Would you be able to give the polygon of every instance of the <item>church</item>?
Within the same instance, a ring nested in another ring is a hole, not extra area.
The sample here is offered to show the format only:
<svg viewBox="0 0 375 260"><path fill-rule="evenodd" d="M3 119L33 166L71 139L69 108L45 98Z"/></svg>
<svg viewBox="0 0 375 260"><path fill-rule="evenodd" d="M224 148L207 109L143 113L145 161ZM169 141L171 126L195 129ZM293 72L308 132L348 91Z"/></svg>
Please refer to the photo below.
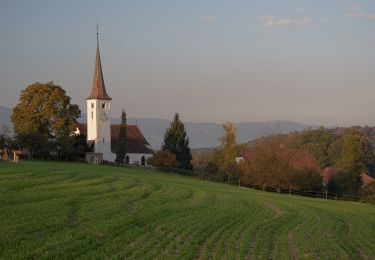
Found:
<svg viewBox="0 0 375 260"><path fill-rule="evenodd" d="M111 125L111 102L112 98L107 94L105 86L100 57L98 33L97 31L97 41L96 58L91 93L86 100L87 106L87 124L79 124L76 134L81 134L87 136L87 143L90 149L90 152L86 153L86 160L90 163L98 164L104 161L114 162L116 157L116 152L120 128L120 125ZM153 154L149 144L143 135L140 129L135 125L127 125L126 157L125 158L124 163L129 164L141 165L143 166L147 165L146 159L152 156Z"/></svg>

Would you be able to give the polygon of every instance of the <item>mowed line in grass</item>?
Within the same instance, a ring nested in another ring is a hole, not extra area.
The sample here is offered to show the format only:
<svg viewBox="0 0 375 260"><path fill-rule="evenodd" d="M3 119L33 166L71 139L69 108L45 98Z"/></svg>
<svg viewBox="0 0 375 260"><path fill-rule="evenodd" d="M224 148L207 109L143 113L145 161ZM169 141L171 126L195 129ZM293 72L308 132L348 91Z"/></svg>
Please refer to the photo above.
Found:
<svg viewBox="0 0 375 260"><path fill-rule="evenodd" d="M251 259L256 258L291 259L374 258L375 206L350 202L330 201L269 193L199 180L187 177L144 170L70 163L38 162L27 161L20 164L0 163L0 252L0 258L100 258L108 256L133 259L146 258L151 259L180 258L187 259L198 258Z"/></svg>

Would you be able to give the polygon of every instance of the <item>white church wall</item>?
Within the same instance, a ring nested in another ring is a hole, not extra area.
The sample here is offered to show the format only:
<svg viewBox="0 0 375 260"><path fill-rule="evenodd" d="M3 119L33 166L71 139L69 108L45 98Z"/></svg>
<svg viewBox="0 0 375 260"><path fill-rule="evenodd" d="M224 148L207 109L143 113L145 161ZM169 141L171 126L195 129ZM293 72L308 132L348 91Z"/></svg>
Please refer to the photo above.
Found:
<svg viewBox="0 0 375 260"><path fill-rule="evenodd" d="M142 159L143 156L145 159L145 165L147 165L147 159L153 156L151 155L153 154L148 154L132 153L127 153L126 156L129 156L129 164L136 164L141 165Z"/></svg>
<svg viewBox="0 0 375 260"><path fill-rule="evenodd" d="M96 100L87 100L87 140L95 140L97 137L97 122L98 117L96 107L97 109L97 104ZM93 103L93 108L92 106Z"/></svg>
<svg viewBox="0 0 375 260"><path fill-rule="evenodd" d="M94 147L95 153L103 153L103 159L107 161L114 161L115 157L113 155L111 151L111 127L110 123L111 119L110 108L110 101L97 99L93 99L91 100L87 100L87 139L95 141Z"/></svg>

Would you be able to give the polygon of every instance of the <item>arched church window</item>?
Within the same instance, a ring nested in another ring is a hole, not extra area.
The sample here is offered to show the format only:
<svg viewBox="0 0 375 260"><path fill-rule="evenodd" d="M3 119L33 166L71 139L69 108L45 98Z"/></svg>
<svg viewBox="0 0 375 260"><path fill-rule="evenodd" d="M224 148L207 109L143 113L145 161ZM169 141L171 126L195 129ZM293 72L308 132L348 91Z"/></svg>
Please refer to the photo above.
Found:
<svg viewBox="0 0 375 260"><path fill-rule="evenodd" d="M91 103L91 108L94 108L94 103Z"/></svg>
<svg viewBox="0 0 375 260"><path fill-rule="evenodd" d="M105 108L105 103L102 103L102 108Z"/></svg>
<svg viewBox="0 0 375 260"><path fill-rule="evenodd" d="M142 156L141 161L141 165L144 166L145 166L145 158L146 157Z"/></svg>

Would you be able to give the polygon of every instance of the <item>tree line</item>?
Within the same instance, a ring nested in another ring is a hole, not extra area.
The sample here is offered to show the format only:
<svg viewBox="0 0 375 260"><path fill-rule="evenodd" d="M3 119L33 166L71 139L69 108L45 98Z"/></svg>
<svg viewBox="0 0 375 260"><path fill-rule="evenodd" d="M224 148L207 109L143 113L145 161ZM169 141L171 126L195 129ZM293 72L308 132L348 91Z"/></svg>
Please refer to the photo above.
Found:
<svg viewBox="0 0 375 260"><path fill-rule="evenodd" d="M305 193L318 194L328 193L339 197L349 196L354 198L364 196L371 197L371 191L375 189L374 184L364 187L361 182L360 174L365 173L373 177L375 166L373 140L371 136L366 135L366 131L358 127L328 129L321 127L317 129L306 129L302 131L264 137L242 145L236 144L235 139L236 130L231 122L223 125L224 133L220 147L214 150L199 151L193 154L193 166L199 176L203 178L266 190L282 192L300 191ZM337 171L328 182L323 185L322 170L327 167L335 167ZM300 157L306 156L305 152L313 156L317 163L316 167L304 163ZM253 153L251 160L235 160L242 156L242 151L250 149ZM298 160L302 161L298 166Z"/></svg>

